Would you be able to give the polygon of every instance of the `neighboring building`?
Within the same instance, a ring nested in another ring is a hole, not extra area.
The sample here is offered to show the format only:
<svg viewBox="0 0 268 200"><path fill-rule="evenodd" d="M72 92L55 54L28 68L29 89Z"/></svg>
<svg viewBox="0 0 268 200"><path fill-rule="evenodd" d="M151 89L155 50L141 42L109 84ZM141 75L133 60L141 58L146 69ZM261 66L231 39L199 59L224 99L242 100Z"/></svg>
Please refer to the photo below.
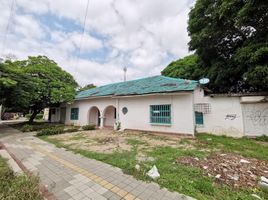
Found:
<svg viewBox="0 0 268 200"><path fill-rule="evenodd" d="M94 124L101 128L106 127L119 128L123 130L127 129L180 134L194 135L195 131L235 136L239 137L245 135L252 136L268 134L268 108L267 97L264 96L252 97L217 95L206 96L203 89L199 85L197 81L172 78L161 76L155 76L146 78L106 85L80 92L72 104L63 104L59 107L50 109L50 118L52 122L60 122L68 124L79 125Z"/></svg>

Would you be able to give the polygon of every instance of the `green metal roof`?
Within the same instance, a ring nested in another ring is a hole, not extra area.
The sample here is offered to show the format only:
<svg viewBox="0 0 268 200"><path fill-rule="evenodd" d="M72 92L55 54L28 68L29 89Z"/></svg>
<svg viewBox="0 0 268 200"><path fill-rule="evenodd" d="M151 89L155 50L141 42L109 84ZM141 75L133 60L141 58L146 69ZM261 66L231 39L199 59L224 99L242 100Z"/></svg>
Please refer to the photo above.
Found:
<svg viewBox="0 0 268 200"><path fill-rule="evenodd" d="M179 92L180 91L190 91L194 90L197 85L197 81L181 79L177 78L172 78L158 75L160 76L156 76L129 81L110 84L94 88L79 92L76 96L76 99L81 99L90 97L111 96L118 96L137 95L157 93Z"/></svg>

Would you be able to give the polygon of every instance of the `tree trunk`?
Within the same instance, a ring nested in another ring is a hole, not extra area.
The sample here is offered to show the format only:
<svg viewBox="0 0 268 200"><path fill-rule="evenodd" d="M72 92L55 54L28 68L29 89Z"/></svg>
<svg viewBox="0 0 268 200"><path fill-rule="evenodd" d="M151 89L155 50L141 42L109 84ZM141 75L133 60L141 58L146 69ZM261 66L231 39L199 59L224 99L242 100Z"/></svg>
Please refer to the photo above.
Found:
<svg viewBox="0 0 268 200"><path fill-rule="evenodd" d="M33 123L34 120L36 116L40 111L36 109L35 108L29 120L29 123Z"/></svg>

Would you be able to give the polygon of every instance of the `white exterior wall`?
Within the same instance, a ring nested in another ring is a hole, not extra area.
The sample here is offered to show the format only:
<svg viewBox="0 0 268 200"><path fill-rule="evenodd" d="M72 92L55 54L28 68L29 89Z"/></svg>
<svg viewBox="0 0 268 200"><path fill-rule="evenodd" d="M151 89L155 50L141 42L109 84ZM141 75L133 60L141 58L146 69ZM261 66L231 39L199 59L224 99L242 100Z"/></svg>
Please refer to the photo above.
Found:
<svg viewBox="0 0 268 200"><path fill-rule="evenodd" d="M194 134L193 96L192 94L185 94L181 95L166 95L137 97L125 98L121 98L119 101L120 113L119 111L121 124L122 129L139 129L141 130L167 132L171 133ZM160 105L163 104L171 104L171 125L154 125L150 124L150 105ZM127 107L128 111L126 115L122 114L122 107Z"/></svg>
<svg viewBox="0 0 268 200"><path fill-rule="evenodd" d="M205 132L214 134L219 135L224 135L236 137L240 137L244 135L243 119L242 108L240 102L240 97L214 97L204 96L204 90L196 89L194 93L194 103L209 103L211 107L211 113L207 114L203 114L204 124L205 125L201 126L197 125L196 130L199 132Z"/></svg>
<svg viewBox="0 0 268 200"><path fill-rule="evenodd" d="M95 106L96 107L99 109L100 113L101 117L102 116L105 109L106 108L109 106L116 106L116 99L113 99L109 97L102 97L104 98L100 98L81 100L76 101L72 104L70 104L66 106L66 124L70 124L79 125L81 126L89 124L89 112L91 108ZM78 120L71 120L70 118L71 112L71 108L79 108L79 116Z"/></svg>
<svg viewBox="0 0 268 200"><path fill-rule="evenodd" d="M94 99L80 100L76 101L72 104L66 105L66 124L80 125L80 126L84 125L89 124L89 112L90 108L96 106L100 111L100 115L103 116L105 108L109 106L115 106L117 114L117 119L121 124L121 129L130 129L161 132L189 134L194 135L194 123L193 100L193 93L184 93L186 94L166 95L151 95L145 96L113 98L109 97L98 98ZM162 104L171 104L171 115L172 125L150 125L150 105L160 105ZM71 120L70 117L71 108L79 108L79 120ZM125 115L121 112L123 107L127 107L129 111ZM108 118L108 112L107 115Z"/></svg>

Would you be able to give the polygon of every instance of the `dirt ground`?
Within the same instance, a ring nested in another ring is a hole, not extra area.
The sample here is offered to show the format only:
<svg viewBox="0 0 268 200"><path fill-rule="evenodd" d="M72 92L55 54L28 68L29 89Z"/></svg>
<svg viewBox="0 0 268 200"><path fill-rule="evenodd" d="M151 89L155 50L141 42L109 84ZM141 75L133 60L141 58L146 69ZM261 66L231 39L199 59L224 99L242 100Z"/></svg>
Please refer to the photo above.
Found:
<svg viewBox="0 0 268 200"><path fill-rule="evenodd" d="M216 153L204 159L199 159L194 157L186 156L177 158L177 163L188 165L201 168L204 174L211 177L215 177L215 182L224 183L234 188L239 188L244 186L249 187L253 187L257 186L258 182L258 177L263 176L268 178L268 163L254 158L246 158L240 155L232 153Z"/></svg>
<svg viewBox="0 0 268 200"><path fill-rule="evenodd" d="M91 151L103 153L111 153L115 151L130 151L134 144L138 144L140 148L145 148L143 149L161 146L167 146L176 147L185 146L186 144L183 145L178 142L183 138L170 137L166 136L158 136L143 132L129 131L120 132L112 130L104 129L105 130L84 131L59 135L51 136L51 138L57 139L61 140L64 144L71 145L71 147L78 148Z"/></svg>

